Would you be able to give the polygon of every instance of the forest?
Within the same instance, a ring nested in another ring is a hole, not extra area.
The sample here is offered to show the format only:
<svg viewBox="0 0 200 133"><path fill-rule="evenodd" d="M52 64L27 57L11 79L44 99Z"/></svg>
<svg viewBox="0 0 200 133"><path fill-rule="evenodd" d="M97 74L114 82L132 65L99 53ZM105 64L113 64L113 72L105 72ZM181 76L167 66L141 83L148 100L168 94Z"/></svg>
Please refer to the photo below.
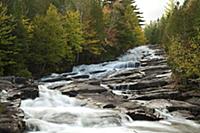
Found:
<svg viewBox="0 0 200 133"><path fill-rule="evenodd" d="M37 77L54 72L65 72L70 70L73 65L95 63L108 60L111 60L125 52L129 49L141 44L145 44L146 41L144 33L141 26L143 22L142 16L137 7L134 0L125 0L121 1L109 0L48 0L1 0L0 5L0 75L12 75L28 77Z"/></svg>
<svg viewBox="0 0 200 133"><path fill-rule="evenodd" d="M200 0L0 0L0 133L121 133L200 133Z"/></svg>
<svg viewBox="0 0 200 133"><path fill-rule="evenodd" d="M168 62L173 71L175 80L185 83L194 80L199 80L200 74L200 0L185 0L183 5L173 0L169 0L166 10L162 17L156 21L153 21L143 29L144 20L134 0L47 0L1 0L0 5L0 76L12 75L28 77L39 77L54 72L60 73L70 71L73 65L97 63L104 61L112 60L116 57L124 53L129 49L144 44L157 44L164 48L168 56Z"/></svg>
<svg viewBox="0 0 200 133"><path fill-rule="evenodd" d="M145 34L148 40L148 43L161 45L165 50L168 56L168 62L174 73L174 77L177 81L182 83L187 84L194 81L199 81L200 77L200 0L186 0L182 6L179 2L175 3L174 0L169 0L168 7L167 5L166 11L162 18L152 22L145 27Z"/></svg>

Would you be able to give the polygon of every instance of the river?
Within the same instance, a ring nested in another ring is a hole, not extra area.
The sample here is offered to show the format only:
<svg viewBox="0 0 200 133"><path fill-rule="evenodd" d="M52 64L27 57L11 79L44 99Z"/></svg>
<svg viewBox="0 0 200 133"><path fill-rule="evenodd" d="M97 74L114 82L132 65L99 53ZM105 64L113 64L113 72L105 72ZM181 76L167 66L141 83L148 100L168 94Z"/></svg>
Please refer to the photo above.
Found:
<svg viewBox="0 0 200 133"><path fill-rule="evenodd" d="M166 120L154 121L134 121L127 115L121 112L115 110L105 109L101 109L85 106L85 103L81 100L63 95L59 91L48 89L52 86L57 86L60 84L64 84L66 85L73 81L58 81L54 82L50 82L39 85L39 97L33 100L29 99L23 100L21 104L21 108L25 113L25 118L27 129L26 133L109 133L113 132L118 133L200 133L200 126L198 123L179 117L175 117L166 111L160 110L156 110L161 114L165 116ZM106 76L112 75L114 72L126 69L131 69L140 67L140 60L145 57L146 58L162 58L162 57L155 55L153 50L146 46L141 46L134 49L130 50L124 55L120 57L115 61L107 62L99 64L83 65L75 67L71 73L57 74L52 74L51 76L45 77L40 81L43 81L64 75L68 75L68 77L74 77L84 75L89 75L88 79L100 79Z"/></svg>

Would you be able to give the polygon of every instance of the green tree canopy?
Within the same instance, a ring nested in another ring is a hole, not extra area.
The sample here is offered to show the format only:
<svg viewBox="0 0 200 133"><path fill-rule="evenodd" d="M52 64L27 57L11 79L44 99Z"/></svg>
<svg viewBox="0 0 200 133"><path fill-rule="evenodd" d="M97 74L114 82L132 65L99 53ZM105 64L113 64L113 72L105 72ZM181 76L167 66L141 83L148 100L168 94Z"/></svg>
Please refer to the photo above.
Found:
<svg viewBox="0 0 200 133"><path fill-rule="evenodd" d="M4 71L4 68L8 65L15 63L12 58L8 58L13 54L15 54L17 50L15 48L14 41L16 37L13 35L13 31L15 28L14 20L11 15L8 15L7 13L7 9L1 2L0 4L0 75L2 75Z"/></svg>

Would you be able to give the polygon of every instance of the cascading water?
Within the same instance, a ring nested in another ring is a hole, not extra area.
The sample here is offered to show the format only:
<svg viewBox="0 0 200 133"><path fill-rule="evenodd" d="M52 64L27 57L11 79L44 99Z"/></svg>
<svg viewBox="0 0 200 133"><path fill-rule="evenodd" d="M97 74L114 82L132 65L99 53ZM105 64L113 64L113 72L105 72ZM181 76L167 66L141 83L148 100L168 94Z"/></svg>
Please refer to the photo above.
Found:
<svg viewBox="0 0 200 133"><path fill-rule="evenodd" d="M162 112L164 111L158 110L158 111L167 117L165 121L152 122L144 121L133 121L130 117L125 114L116 111L90 108L85 106L84 102L77 99L62 95L59 91L54 90L50 90L46 87L50 84L46 85L39 85L40 96L34 100L26 100L22 101L21 106L25 113L26 117L25 119L27 127L27 133L108 133L112 132L119 133L199 133L200 126L194 122L180 118L174 118L167 113Z"/></svg>
<svg viewBox="0 0 200 133"><path fill-rule="evenodd" d="M88 75L90 79L91 78L100 79L104 77L106 77L117 71L127 69L132 69L136 68L140 66L140 60L145 57L146 59L151 58L151 59L156 58L163 58L155 55L155 51L151 49L147 46L141 46L130 50L124 55L120 57L115 61L106 62L98 64L84 65L77 66L73 67L73 68L72 72L68 73L56 74L55 73L47 77L41 79L41 81L45 81L47 80L65 76L68 78L73 78L82 75Z"/></svg>
<svg viewBox="0 0 200 133"><path fill-rule="evenodd" d="M21 106L25 113L25 119L27 127L27 133L108 133L112 132L119 133L199 133L200 129L199 125L192 121L186 120L182 118L175 118L169 114L163 111L158 109L159 114L166 116L166 120L154 122L142 121L134 121L128 116L118 111L102 109L91 108L86 106L84 101L62 95L59 91L48 89L61 85L66 85L73 81L60 81L56 82L46 83L39 86L39 97L33 100L28 99L22 101ZM107 75L111 75L115 71L137 67L139 66L139 60L148 54L148 58L161 58L155 56L153 51L146 46L142 46L135 49L131 50L125 55L121 57L116 61L108 62L100 64L86 65L79 66L74 68L72 73L66 74L55 74L45 79L50 79L56 77L64 75L71 77L79 75L90 75L90 78L101 78Z"/></svg>
<svg viewBox="0 0 200 133"><path fill-rule="evenodd" d="M82 101L62 95L59 91L51 90L47 89L46 85L39 86L40 96L34 100L26 100L22 101L21 108L25 111L26 115L26 122L29 133L80 133L85 132L90 133L103 133L101 132L107 133L111 131L118 133L131 133L133 130L128 128L128 123L132 122L130 118L126 115L115 111L109 110L91 109L93 108L84 107L84 103Z"/></svg>
<svg viewBox="0 0 200 133"><path fill-rule="evenodd" d="M141 46L130 50L124 55L120 57L115 61L107 62L99 64L85 65L81 65L73 68L73 73L77 73L77 75L90 75L90 78L101 78L105 76L107 76L119 70L128 69L132 69L136 68L140 66L140 61L143 57L148 56L148 58L160 58L160 57L155 55L153 50L152 50L147 46ZM95 73L98 72L100 73Z"/></svg>

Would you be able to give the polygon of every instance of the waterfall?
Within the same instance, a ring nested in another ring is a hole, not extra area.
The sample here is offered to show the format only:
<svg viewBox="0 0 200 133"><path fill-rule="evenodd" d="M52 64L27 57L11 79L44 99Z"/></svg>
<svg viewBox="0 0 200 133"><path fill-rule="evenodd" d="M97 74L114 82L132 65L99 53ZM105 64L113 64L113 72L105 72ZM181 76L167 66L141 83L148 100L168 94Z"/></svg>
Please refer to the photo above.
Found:
<svg viewBox="0 0 200 133"><path fill-rule="evenodd" d="M83 101L77 99L62 95L59 91L53 90L48 89L49 84L45 85L39 85L39 97L33 100L27 99L29 100L22 100L21 107L24 111L26 116L25 119L27 127L27 133L88 133L108 133L112 132L119 133L199 133L200 126L194 122L188 120L184 120L180 118L174 118L167 113L161 110L157 110L160 114L166 115L169 119L164 120L155 122L143 121L134 121L127 115L120 112L111 110L86 107Z"/></svg>
<svg viewBox="0 0 200 133"><path fill-rule="evenodd" d="M21 107L24 111L26 115L26 119L27 129L31 133L80 133L84 132L91 133L97 132L95 133L109 133L110 131L114 131L117 133L128 133L133 131L127 127L132 121L130 117L125 114L121 113L117 111L97 109L85 107L83 102L77 99L62 95L59 91L53 90L49 90L46 85L39 85L39 97L34 100L25 100L21 102Z"/></svg>
<svg viewBox="0 0 200 133"><path fill-rule="evenodd" d="M83 65L74 67L72 73L54 74L49 76L42 79L42 81L53 79L62 79L59 81L49 82L39 86L39 97L33 100L29 99L23 100L21 104L21 108L25 113L25 120L27 129L26 132L29 133L113 133L179 133L199 133L200 129L200 125L192 121L186 120L182 118L177 118L170 115L167 111L158 109L156 111L161 115L167 116L165 120L152 122L148 121L134 121L127 115L117 110L101 109L87 106L84 100L81 100L63 95L59 91L49 89L57 86L68 85L71 81L62 81L63 77L66 78L72 78L76 76L89 75L89 78L98 78L100 79L106 76L112 75L114 72L126 69L135 69L136 67L140 67L140 60L150 58L162 58L155 55L154 51L146 46L141 46L134 49L130 50L124 55L120 57L115 61L107 62L99 64ZM116 90L115 93L119 95L122 94Z"/></svg>

